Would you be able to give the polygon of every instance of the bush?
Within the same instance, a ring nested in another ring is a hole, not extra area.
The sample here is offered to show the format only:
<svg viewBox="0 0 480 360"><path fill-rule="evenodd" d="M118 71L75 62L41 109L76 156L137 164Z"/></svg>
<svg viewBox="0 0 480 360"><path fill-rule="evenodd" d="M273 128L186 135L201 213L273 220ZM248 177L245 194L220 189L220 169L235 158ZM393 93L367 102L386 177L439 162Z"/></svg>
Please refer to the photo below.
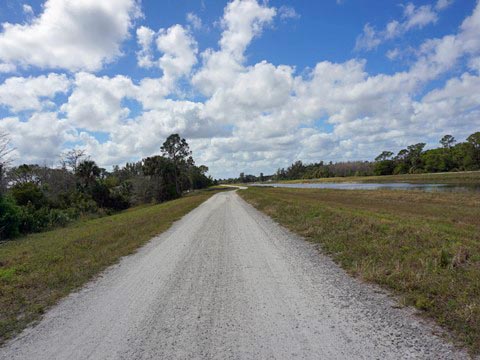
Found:
<svg viewBox="0 0 480 360"><path fill-rule="evenodd" d="M22 206L26 206L31 204L37 209L44 206L46 199L42 191L39 186L31 182L21 183L16 185L11 188L11 193L15 200L18 205Z"/></svg>
<svg viewBox="0 0 480 360"><path fill-rule="evenodd" d="M48 228L49 224L49 212L48 208L43 208L37 209L31 204L26 205L21 208L20 232L25 234L26 233L39 232L44 230Z"/></svg>
<svg viewBox="0 0 480 360"><path fill-rule="evenodd" d="M51 209L49 213L49 227L53 228L56 227L63 227L78 217L74 209L68 210Z"/></svg>
<svg viewBox="0 0 480 360"><path fill-rule="evenodd" d="M50 209L46 207L35 209L31 204L21 208L20 224L19 228L21 233L30 233L43 231L57 227L66 225L78 217L78 211L75 209L59 210L61 209Z"/></svg>
<svg viewBox="0 0 480 360"><path fill-rule="evenodd" d="M0 239L9 239L19 235L19 229L21 217L21 213L20 208L16 205L12 199L5 197L0 196Z"/></svg>

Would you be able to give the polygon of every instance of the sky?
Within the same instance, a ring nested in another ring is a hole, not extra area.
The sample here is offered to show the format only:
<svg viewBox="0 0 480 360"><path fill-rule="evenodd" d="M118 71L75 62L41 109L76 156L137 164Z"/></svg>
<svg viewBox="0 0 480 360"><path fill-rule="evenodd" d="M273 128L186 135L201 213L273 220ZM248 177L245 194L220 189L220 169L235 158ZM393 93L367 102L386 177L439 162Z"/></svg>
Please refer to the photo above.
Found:
<svg viewBox="0 0 480 360"><path fill-rule="evenodd" d="M188 140L197 164L207 165L214 178L236 177L240 172L269 174L298 160L306 162L328 161L371 160L383 150L397 151L411 144L425 142L428 148L437 147L440 137L451 133L459 142L480 129L480 5L477 0L393 1L363 0L232 0L81 0L1 0L0 8L0 132L8 132L15 150L11 155L14 163L58 164L60 153L72 148L84 149L99 165L108 168L158 153L166 136L176 132Z"/></svg>

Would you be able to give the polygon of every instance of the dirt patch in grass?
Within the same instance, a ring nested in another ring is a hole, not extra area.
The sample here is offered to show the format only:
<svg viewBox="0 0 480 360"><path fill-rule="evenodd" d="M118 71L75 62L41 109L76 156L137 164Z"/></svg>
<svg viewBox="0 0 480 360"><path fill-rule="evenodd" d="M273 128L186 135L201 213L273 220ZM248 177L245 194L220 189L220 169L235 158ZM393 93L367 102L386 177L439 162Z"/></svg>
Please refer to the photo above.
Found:
<svg viewBox="0 0 480 360"><path fill-rule="evenodd" d="M385 286L400 296L403 303L417 307L426 315L453 332L454 336L474 353L480 353L480 194L444 193L428 193L417 191L354 191L307 189L266 188L250 188L238 193L246 200L288 228L314 242L320 243L323 249L350 273L365 280Z"/></svg>
<svg viewBox="0 0 480 360"><path fill-rule="evenodd" d="M0 344L32 322L39 319L46 309L73 290L81 286L107 267L117 262L120 257L130 254L153 237L169 228L175 222L217 192L215 191L204 191L191 194L183 198L157 205L145 206L130 209L120 214L77 223L66 228L27 236L16 240L0 244Z"/></svg>

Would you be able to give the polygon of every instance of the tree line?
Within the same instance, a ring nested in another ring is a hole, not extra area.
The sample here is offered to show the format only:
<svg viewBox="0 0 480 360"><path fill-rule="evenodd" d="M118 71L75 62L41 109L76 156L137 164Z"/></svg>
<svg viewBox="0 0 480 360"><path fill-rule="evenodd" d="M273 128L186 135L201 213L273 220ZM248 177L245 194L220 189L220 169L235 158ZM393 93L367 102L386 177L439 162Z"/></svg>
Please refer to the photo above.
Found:
<svg viewBox="0 0 480 360"><path fill-rule="evenodd" d="M480 170L480 132L476 132L467 137L466 142L459 142L451 135L445 135L439 140L440 146L434 149L424 150L426 143L413 144L399 151L396 155L390 151L384 151L376 157L374 161L368 161L326 162L322 161L306 164L301 161L296 161L286 168L279 168L273 175L266 175L262 173L258 176L240 173L239 177L218 180L222 183L245 183L271 181L339 177L385 175L389 175L413 173L423 173Z"/></svg>
<svg viewBox="0 0 480 360"><path fill-rule="evenodd" d="M12 149L5 134L0 134L0 239L10 239L22 234L37 232L61 226L81 217L106 215L140 204L162 202L180 197L185 192L210 186L215 182L207 175L208 167L201 165L196 167L188 143L177 134L170 135L160 148L161 154L145 158L138 162L128 163L124 167L114 166L110 172L101 167L82 150L76 149L65 152L61 157L60 167L51 167L34 164L25 164L17 166L10 166L7 155Z"/></svg>
<svg viewBox="0 0 480 360"><path fill-rule="evenodd" d="M441 138L439 142L441 146L437 148L424 151L425 143L419 143L411 145L406 148L399 151L396 155L390 151L384 151L375 158L374 171L374 175L386 175L412 173L463 171L476 170L480 170L480 132L476 132L467 137L466 141L457 143L456 139L451 135L446 135Z"/></svg>

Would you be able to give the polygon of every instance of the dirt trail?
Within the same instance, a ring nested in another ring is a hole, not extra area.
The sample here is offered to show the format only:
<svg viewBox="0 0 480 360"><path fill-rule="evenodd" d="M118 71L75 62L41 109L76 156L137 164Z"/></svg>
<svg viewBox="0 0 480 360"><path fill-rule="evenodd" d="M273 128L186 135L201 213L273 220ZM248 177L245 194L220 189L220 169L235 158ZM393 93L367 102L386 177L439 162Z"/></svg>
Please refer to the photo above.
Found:
<svg viewBox="0 0 480 360"><path fill-rule="evenodd" d="M174 225L169 231L154 239L136 254L125 258L77 293L71 295L47 313L38 325L27 330L0 350L0 359L271 359L390 359L411 358L440 359L465 358L465 354L457 352L442 339L432 334L432 327L422 323L407 310L394 308L394 302L382 292L349 277L326 257L319 255L312 245L290 234L246 203L234 192L218 193Z"/></svg>

